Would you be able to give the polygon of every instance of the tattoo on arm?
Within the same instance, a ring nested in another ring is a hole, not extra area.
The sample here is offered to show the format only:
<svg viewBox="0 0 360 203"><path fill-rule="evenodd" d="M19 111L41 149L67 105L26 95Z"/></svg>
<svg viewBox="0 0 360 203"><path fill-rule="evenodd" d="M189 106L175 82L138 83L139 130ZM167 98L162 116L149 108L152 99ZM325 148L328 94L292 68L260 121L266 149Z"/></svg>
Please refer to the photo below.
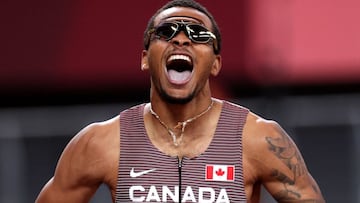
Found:
<svg viewBox="0 0 360 203"><path fill-rule="evenodd" d="M268 137L265 138L269 146L269 150L273 152L290 170L292 173L292 177L290 177L278 170L274 168L271 175L279 181L283 183L284 189L275 196L279 200L292 200L301 198L301 194L288 188L295 184L298 177L306 173L305 165L300 153L285 132L280 132L281 136L276 138ZM304 202L318 202L315 200L310 200Z"/></svg>
<svg viewBox="0 0 360 203"><path fill-rule="evenodd" d="M295 183L297 177L303 175L306 171L305 167L303 163L304 163L300 154L292 142L284 132L280 132L281 137L275 138L270 137L266 137L266 141L268 142L269 146L269 150L273 152L279 159L283 161L284 164L291 170L294 175L294 181Z"/></svg>

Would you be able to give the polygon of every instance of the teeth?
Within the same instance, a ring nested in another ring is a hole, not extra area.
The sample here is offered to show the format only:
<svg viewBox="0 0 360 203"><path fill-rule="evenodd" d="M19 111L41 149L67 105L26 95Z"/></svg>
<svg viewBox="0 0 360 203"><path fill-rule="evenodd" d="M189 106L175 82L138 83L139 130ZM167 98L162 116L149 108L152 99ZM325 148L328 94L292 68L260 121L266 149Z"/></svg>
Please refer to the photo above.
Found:
<svg viewBox="0 0 360 203"><path fill-rule="evenodd" d="M189 57L185 55L173 55L169 57L168 62L174 60L185 60L191 63L191 61L190 57Z"/></svg>

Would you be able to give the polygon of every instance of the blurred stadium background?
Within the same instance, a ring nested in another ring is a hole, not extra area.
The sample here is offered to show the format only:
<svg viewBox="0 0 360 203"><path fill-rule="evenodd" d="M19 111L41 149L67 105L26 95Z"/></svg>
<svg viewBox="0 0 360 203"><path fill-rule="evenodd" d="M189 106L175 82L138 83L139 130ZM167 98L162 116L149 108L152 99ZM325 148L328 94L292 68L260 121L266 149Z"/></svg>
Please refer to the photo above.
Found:
<svg viewBox="0 0 360 203"><path fill-rule="evenodd" d="M166 0L136 1L95 0L91 1L80 0L48 1L2 0L0 4L0 146L0 202L9 203L33 202L41 188L52 175L61 152L69 140L82 128L91 122L104 120L116 115L122 110L132 105L148 101L149 83L147 73L140 71L140 63L143 30L152 14ZM217 0L210 1L200 0L214 15L222 31L223 43L223 68L220 76L211 80L215 97L231 100L247 107L266 118L278 121L293 138L302 152L310 171L319 184L328 203L347 202L360 202L360 11L360 1L356 0L286 0L251 0L246 1L232 0L223 1ZM102 186L91 202L111 202L106 188ZM274 202L265 192L262 202Z"/></svg>

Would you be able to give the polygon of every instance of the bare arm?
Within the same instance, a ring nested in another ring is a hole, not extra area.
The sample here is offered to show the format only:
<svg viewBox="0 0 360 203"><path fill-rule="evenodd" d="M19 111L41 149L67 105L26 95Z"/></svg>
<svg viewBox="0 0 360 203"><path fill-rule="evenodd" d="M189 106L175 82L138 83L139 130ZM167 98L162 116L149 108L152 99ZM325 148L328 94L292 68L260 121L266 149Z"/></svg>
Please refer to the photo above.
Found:
<svg viewBox="0 0 360 203"><path fill-rule="evenodd" d="M256 143L257 147L251 146L255 149L251 150L255 155L252 157L258 180L278 202L287 203L311 203L321 203L325 202L323 198L320 190L317 184L310 174L307 168L300 152L294 142L282 128L275 122L257 118L252 131L255 135L257 141L252 143Z"/></svg>
<svg viewBox="0 0 360 203"><path fill-rule="evenodd" d="M107 172L111 166L107 157L114 157L111 150L103 150L105 149L109 149L108 140L109 128L105 127L100 124L93 124L86 127L73 138L65 148L60 158L54 175L44 187L37 198L36 203L82 203L89 202L91 198L98 188L100 184L105 181L109 173Z"/></svg>

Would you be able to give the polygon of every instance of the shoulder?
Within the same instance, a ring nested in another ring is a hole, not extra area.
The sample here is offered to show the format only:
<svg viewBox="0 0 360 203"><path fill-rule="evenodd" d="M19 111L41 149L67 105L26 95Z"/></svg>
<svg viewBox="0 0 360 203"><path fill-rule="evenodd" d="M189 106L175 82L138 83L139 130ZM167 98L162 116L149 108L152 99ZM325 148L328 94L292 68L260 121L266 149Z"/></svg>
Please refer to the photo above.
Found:
<svg viewBox="0 0 360 203"><path fill-rule="evenodd" d="M282 160L282 155L284 159L291 158L291 156L296 156L297 150L295 143L293 142L291 138L280 125L279 123L273 120L264 119L264 118L251 112L247 116L243 132L243 142L244 156L246 161L247 161L257 174L252 174L259 177L263 175L269 175L265 173L271 172L270 168L277 164L281 164L282 162L287 160Z"/></svg>
<svg viewBox="0 0 360 203"><path fill-rule="evenodd" d="M244 121L245 119L245 122L243 130L243 139L245 139L245 141L250 141L252 142L247 144L250 144L254 142L265 141L266 141L266 137L270 137L277 136L280 134L285 133L285 132L279 124L279 123L273 120L266 119L256 114L246 107L242 106L238 104L222 100L224 101L221 101L224 107L226 105L225 109L226 108L231 111L235 109L236 109L243 112L245 116ZM260 143L255 143L258 144Z"/></svg>
<svg viewBox="0 0 360 203"><path fill-rule="evenodd" d="M272 146L277 140L278 144L282 141L285 142L293 142L289 136L279 123L273 120L269 120L262 117L251 112L247 116L243 132L243 138L247 149L251 150L253 153L257 152L261 153L268 152Z"/></svg>
<svg viewBox="0 0 360 203"><path fill-rule="evenodd" d="M53 178L45 185L36 202L88 202L90 197L93 195L101 183L106 183L110 186L115 185L110 181L114 178L116 182L117 170L116 172L118 160L119 152L118 148L120 144L119 141L119 132L118 116L106 121L93 123L86 126L74 136L65 148L58 162Z"/></svg>
<svg viewBox="0 0 360 203"><path fill-rule="evenodd" d="M105 145L102 144L110 144L113 139L115 139L120 136L119 135L119 116L115 117L105 121L92 123L86 126L77 133L70 142L69 145L75 145L80 148L78 149L87 148L97 148Z"/></svg>
<svg viewBox="0 0 360 203"><path fill-rule="evenodd" d="M95 122L88 125L81 130L73 137L64 150L60 160L59 165L71 172L78 175L79 178L84 177L98 178L102 181L108 173L108 169L113 167L114 163L118 158L120 142L119 123L119 116L117 116L108 120L100 122Z"/></svg>
<svg viewBox="0 0 360 203"><path fill-rule="evenodd" d="M277 121L266 119L252 112L249 112L248 117L247 115L246 122L244 128L245 134L249 139L253 139L257 140L260 138L273 137L285 133L283 129Z"/></svg>

